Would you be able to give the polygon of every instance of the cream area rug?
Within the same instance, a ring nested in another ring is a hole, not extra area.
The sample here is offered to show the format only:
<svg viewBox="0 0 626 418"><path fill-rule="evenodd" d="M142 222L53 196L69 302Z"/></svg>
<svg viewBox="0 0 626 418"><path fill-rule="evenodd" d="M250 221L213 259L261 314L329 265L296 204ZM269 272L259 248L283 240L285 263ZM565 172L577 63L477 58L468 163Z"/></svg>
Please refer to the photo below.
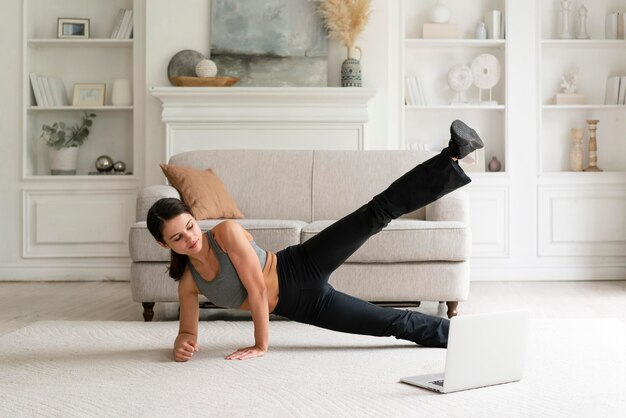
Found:
<svg viewBox="0 0 626 418"><path fill-rule="evenodd" d="M0 337L0 417L56 416L61 417L172 417L195 416L242 417L457 417L626 417L626 325L615 319L557 319L551 320L533 320L525 378L519 382L443 395L400 383L399 377L443 371L446 350L419 347L401 340L342 334L287 321L272 321L270 327L271 349L264 357L245 361L227 361L222 359L236 348L248 345L252 337L252 323L248 321L217 321L200 323L200 350L189 363L176 363L171 360L171 346L179 325L175 322L39 322Z"/></svg>

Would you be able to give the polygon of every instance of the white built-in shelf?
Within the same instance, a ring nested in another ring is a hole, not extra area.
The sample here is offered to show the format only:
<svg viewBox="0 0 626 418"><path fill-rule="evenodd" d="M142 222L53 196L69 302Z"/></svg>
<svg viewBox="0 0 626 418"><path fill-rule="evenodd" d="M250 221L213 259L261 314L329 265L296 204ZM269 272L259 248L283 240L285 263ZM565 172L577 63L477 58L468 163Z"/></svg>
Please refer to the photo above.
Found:
<svg viewBox="0 0 626 418"><path fill-rule="evenodd" d="M473 105L469 104L467 105L429 105L425 106L413 105L405 105L405 108L407 111L412 110L419 111L426 110L430 111L453 110L472 110L483 111L487 110L498 111L505 111L505 105Z"/></svg>
<svg viewBox="0 0 626 418"><path fill-rule="evenodd" d="M133 39L116 39L102 38L80 39L67 39L45 38L34 38L27 41L28 46L32 48L47 47L69 47L82 48L87 47L91 48L95 47L108 48L132 48L133 44Z"/></svg>
<svg viewBox="0 0 626 418"><path fill-rule="evenodd" d="M128 175L124 174L116 175L95 175L80 174L76 175L29 175L22 177L26 181L35 181L54 182L63 181L76 182L105 181L137 181L138 177L134 175Z"/></svg>
<svg viewBox="0 0 626 418"><path fill-rule="evenodd" d="M542 105L542 110L626 110L626 105L617 105L595 104L586 104L584 105Z"/></svg>
<svg viewBox="0 0 626 418"><path fill-rule="evenodd" d="M626 180L626 171L581 172L563 171L557 172L550 171L546 172L542 172L539 177L542 183L553 184L560 184L570 186L576 184L604 184L602 185L624 183ZM600 159L599 164L600 168L602 168L602 162Z"/></svg>
<svg viewBox="0 0 626 418"><path fill-rule="evenodd" d="M449 48L479 48L494 47L503 48L505 45L505 39L495 39L497 40L489 39L484 40L474 39L433 39L411 38L409 39L405 39L405 46L411 48L438 48L442 47Z"/></svg>
<svg viewBox="0 0 626 418"><path fill-rule="evenodd" d="M45 106L29 106L27 111L55 111L64 110L87 111L132 111L134 106L120 106L106 105L104 106Z"/></svg>
<svg viewBox="0 0 626 418"><path fill-rule="evenodd" d="M567 40L557 39L548 39L540 41L543 47L552 48L622 48L626 47L626 40L581 40L571 39Z"/></svg>

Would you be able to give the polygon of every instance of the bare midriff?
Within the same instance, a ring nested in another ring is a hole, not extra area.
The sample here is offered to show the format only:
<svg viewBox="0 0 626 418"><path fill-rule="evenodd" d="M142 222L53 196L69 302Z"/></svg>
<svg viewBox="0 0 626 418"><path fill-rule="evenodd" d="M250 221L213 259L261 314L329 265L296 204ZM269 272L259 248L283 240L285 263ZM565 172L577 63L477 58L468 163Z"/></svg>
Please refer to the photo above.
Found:
<svg viewBox="0 0 626 418"><path fill-rule="evenodd" d="M279 296L278 275L277 270L277 255L269 251L266 251L267 256L265 265L263 270L263 274L266 287L267 296L269 312L273 312L278 302ZM248 298L247 297L239 308L243 310L250 310Z"/></svg>

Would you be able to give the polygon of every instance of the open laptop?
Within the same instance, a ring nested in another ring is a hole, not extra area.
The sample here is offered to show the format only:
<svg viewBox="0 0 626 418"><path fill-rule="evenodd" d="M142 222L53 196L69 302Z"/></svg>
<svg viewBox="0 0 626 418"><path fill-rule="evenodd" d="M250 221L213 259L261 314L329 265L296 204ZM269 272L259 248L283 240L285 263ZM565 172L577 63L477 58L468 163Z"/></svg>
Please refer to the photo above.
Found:
<svg viewBox="0 0 626 418"><path fill-rule="evenodd" d="M446 357L445 373L406 377L399 379L402 382L443 393L447 393L522 380L523 375L528 335L529 317L527 311L512 311L495 313L458 316L451 319Z"/></svg>

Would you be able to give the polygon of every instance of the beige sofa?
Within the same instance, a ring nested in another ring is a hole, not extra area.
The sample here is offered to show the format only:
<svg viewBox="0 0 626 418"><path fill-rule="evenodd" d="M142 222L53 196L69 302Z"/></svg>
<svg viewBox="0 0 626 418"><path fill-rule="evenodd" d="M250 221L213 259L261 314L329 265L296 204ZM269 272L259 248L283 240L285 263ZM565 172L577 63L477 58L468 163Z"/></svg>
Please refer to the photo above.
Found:
<svg viewBox="0 0 626 418"><path fill-rule="evenodd" d="M332 222L360 207L410 168L433 155L418 151L327 151L215 150L180 153L172 157L169 163L201 169L212 168L221 179L246 217L237 221L251 233L262 248L274 252L309 239ZM370 239L332 275L330 282L337 290L377 303L401 306L419 305L420 301L445 301L448 305L448 317L456 315L458 302L467 298L469 289L470 230L468 224L468 201L466 193L459 190L421 209L392 222L381 232ZM154 302L178 302L177 285L166 273L169 252L156 244L146 228L146 214L151 205L161 197L179 197L177 190L167 184L145 187L137 197L137 221L130 229L131 285L133 300L143 304L145 321L152 320ZM199 220L202 230L210 229L221 220ZM201 297L204 306L211 306L205 298Z"/></svg>

